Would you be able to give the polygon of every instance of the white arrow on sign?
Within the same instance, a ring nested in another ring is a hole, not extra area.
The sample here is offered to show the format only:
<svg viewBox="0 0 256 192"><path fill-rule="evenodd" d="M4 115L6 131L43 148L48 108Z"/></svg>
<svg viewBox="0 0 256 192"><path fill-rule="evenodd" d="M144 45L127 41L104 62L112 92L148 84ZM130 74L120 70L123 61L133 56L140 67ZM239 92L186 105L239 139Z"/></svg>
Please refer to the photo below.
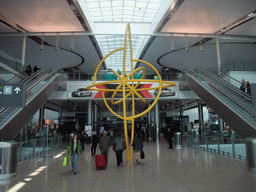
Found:
<svg viewBox="0 0 256 192"><path fill-rule="evenodd" d="M18 87L17 86L14 90L16 93L17 95L19 91L20 91L22 90Z"/></svg>

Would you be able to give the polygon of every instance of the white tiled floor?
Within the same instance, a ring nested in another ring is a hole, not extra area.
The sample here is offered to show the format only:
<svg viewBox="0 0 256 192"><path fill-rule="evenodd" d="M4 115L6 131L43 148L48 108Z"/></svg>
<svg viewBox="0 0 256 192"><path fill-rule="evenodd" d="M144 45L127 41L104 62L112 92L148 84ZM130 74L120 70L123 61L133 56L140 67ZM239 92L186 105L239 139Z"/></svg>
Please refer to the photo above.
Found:
<svg viewBox="0 0 256 192"><path fill-rule="evenodd" d="M178 149L167 149L168 146L166 141L162 141L158 144L150 142L144 142L144 149L146 157L139 166L133 162L129 162L125 161L123 166L117 167L114 151L110 151L109 156L109 164L106 170L95 170L95 160L90 154L90 146L86 146L85 154L79 156L78 165L78 171L77 175L71 174L71 168L62 166L63 155L58 159L53 159L54 154L49 154L47 158L32 160L19 164L17 175L9 184L0 183L0 191L7 191L21 181L25 185L18 191L22 192L43 191L52 191L56 192L63 191L88 191L92 192L107 191L139 191L148 192L163 191L184 192L213 191L228 192L232 191L247 192L256 191L256 174L248 172L246 162L242 160L233 159L233 158L211 153L206 153L199 150L185 147ZM36 176L27 176L41 166L48 166ZM29 181L25 181L26 178L33 178ZM126 152L124 152L124 160L126 160Z"/></svg>

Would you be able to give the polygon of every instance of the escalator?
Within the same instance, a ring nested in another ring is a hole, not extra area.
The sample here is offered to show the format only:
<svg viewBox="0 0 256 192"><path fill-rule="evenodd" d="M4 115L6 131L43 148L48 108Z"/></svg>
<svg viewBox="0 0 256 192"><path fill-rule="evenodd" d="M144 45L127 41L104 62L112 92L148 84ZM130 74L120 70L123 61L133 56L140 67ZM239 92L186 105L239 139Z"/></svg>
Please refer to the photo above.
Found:
<svg viewBox="0 0 256 192"><path fill-rule="evenodd" d="M225 122L229 124L232 128L241 138L252 137L256 137L256 110L252 106L252 102L250 96L243 92L237 87L220 77L220 75L215 72L207 70L200 68L192 70L188 69L186 73L187 77L188 87L194 91L197 95L219 115Z"/></svg>
<svg viewBox="0 0 256 192"><path fill-rule="evenodd" d="M59 69L52 71L46 68L40 70L36 73L25 79L21 82L26 84L26 103L24 108L18 108L10 107L1 109L0 122L0 138L4 141L12 140L16 136L22 128L31 118L37 111L47 100L52 93L59 87L59 82L65 80L66 80L62 74L63 73L59 73Z"/></svg>

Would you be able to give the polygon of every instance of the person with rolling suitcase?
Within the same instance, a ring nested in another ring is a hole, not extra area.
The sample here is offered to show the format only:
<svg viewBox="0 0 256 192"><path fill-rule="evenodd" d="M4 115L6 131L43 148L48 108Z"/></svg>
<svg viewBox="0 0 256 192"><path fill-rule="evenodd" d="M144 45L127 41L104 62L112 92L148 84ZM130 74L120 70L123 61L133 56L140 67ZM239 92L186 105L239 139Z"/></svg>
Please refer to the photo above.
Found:
<svg viewBox="0 0 256 192"><path fill-rule="evenodd" d="M101 151L101 155L104 155L105 156L106 168L108 164L108 157L109 149L111 145L111 140L110 136L107 135L107 131L105 130L104 129L103 136L100 138L99 149Z"/></svg>
<svg viewBox="0 0 256 192"><path fill-rule="evenodd" d="M106 168L106 164L105 155L98 154L95 156L96 168L97 169L105 169Z"/></svg>

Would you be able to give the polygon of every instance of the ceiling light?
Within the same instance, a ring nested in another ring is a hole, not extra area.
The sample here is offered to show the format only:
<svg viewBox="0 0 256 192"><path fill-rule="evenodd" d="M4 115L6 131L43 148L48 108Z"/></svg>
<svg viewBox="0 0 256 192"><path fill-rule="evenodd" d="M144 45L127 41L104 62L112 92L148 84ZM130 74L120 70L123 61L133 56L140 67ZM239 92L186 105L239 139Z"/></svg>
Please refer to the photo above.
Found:
<svg viewBox="0 0 256 192"><path fill-rule="evenodd" d="M40 50L44 50L44 36L42 36L41 39L41 43Z"/></svg>
<svg viewBox="0 0 256 192"><path fill-rule="evenodd" d="M58 50L59 48L59 36L57 34L56 39L56 43L55 50Z"/></svg>
<svg viewBox="0 0 256 192"><path fill-rule="evenodd" d="M74 50L74 35L72 35L71 38L71 50Z"/></svg>
<svg viewBox="0 0 256 192"><path fill-rule="evenodd" d="M174 39L172 37L171 42L171 51L175 50L174 49Z"/></svg>
<svg viewBox="0 0 256 192"><path fill-rule="evenodd" d="M255 15L256 14L252 12L252 13L249 14L248 17L251 17Z"/></svg>
<svg viewBox="0 0 256 192"><path fill-rule="evenodd" d="M199 41L200 47L200 51L204 51L203 44L202 45L202 40Z"/></svg>

